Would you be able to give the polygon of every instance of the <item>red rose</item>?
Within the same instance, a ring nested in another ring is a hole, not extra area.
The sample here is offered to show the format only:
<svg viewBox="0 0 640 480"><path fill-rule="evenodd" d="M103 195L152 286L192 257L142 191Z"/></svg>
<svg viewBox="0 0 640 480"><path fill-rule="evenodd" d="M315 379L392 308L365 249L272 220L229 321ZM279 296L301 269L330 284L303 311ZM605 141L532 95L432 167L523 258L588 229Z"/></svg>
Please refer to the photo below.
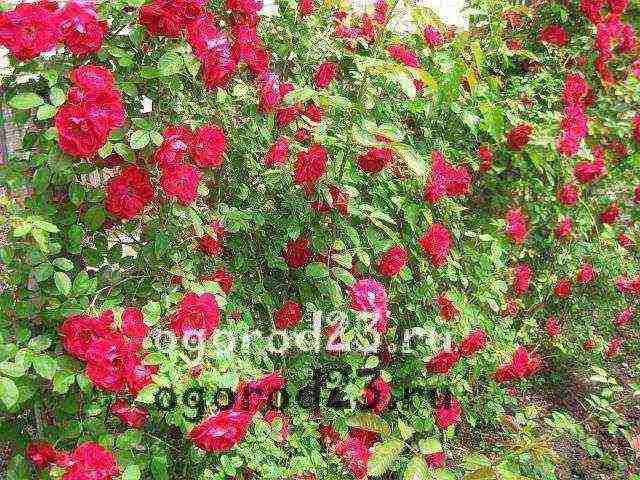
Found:
<svg viewBox="0 0 640 480"><path fill-rule="evenodd" d="M61 12L60 17L60 26L62 37L62 41L72 54L79 56L87 55L98 52L101 48L104 37L107 31L107 21L99 21L93 3L71 1Z"/></svg>
<svg viewBox="0 0 640 480"><path fill-rule="evenodd" d="M626 326L630 323L631 318L633 314L633 308L626 308L617 314L613 322L614 325L618 328L622 328Z"/></svg>
<svg viewBox="0 0 640 480"><path fill-rule="evenodd" d="M512 380L516 380L530 376L536 373L539 369L541 365L541 358L537 355L529 353L525 347L518 346L514 352L510 363L501 365L492 376L497 382L502 383Z"/></svg>
<svg viewBox="0 0 640 480"><path fill-rule="evenodd" d="M398 274L403 267L407 265L408 259L408 253L404 247L396 245L392 247L387 251L382 254L378 260L378 270L381 275L389 277L392 277Z"/></svg>
<svg viewBox="0 0 640 480"><path fill-rule="evenodd" d="M207 88L213 90L219 87L226 88L229 81L237 69L237 63L234 56L222 49L218 51L207 51L203 60L202 69L203 82Z"/></svg>
<svg viewBox="0 0 640 480"><path fill-rule="evenodd" d="M423 251L429 258L433 266L437 267L444 266L447 262L447 257L451 248L452 239L450 233L443 225L437 223L431 225L418 240L419 245Z"/></svg>
<svg viewBox="0 0 640 480"><path fill-rule="evenodd" d="M340 440L335 446L335 452L342 460L345 465L349 468L356 479L362 479L367 476L368 468L368 462L371 455L369 448L361 439L352 436L348 434L344 440Z"/></svg>
<svg viewBox="0 0 640 480"><path fill-rule="evenodd" d="M394 152L387 148L370 148L367 153L358 157L357 162L359 168L364 171L370 173L375 173L379 172L393 160L394 156Z"/></svg>
<svg viewBox="0 0 640 480"><path fill-rule="evenodd" d="M326 171L327 159L327 152L322 146L316 143L311 145L307 151L300 151L297 156L297 160L294 167L294 182L299 185L315 183Z"/></svg>
<svg viewBox="0 0 640 480"><path fill-rule="evenodd" d="M449 399L442 395L437 399L434 411L437 426L441 429L445 429L452 425L455 425L461 422L461 407L460 403L457 399L449 397Z"/></svg>
<svg viewBox="0 0 640 480"><path fill-rule="evenodd" d="M35 3L19 3L14 10L0 13L0 44L6 47L13 56L20 61L26 61L34 58L42 53L54 49L60 38L59 19L56 13L57 7L57 2L49 1L42 1Z"/></svg>
<svg viewBox="0 0 640 480"><path fill-rule="evenodd" d="M519 124L507 133L507 145L510 150L521 150L530 140L530 136L533 132L533 128L531 125L523 124Z"/></svg>
<svg viewBox="0 0 640 480"><path fill-rule="evenodd" d="M245 437L250 422L253 416L253 412L245 411L240 411L232 408L227 410L223 410L209 417L195 427L189 432L188 437L196 446L208 452L223 452L231 450L234 447Z"/></svg>
<svg viewBox="0 0 640 480"><path fill-rule="evenodd" d="M513 286L514 292L518 295L522 295L528 290L533 276L533 272L531 268L528 264L522 263L518 263L514 268L514 272L515 276Z"/></svg>
<svg viewBox="0 0 640 480"><path fill-rule="evenodd" d="M313 103L309 103L304 109L303 114L305 116L310 120L315 123L319 123L322 119L323 114L323 110Z"/></svg>
<svg viewBox="0 0 640 480"><path fill-rule="evenodd" d="M179 37L185 28L192 23L205 12L205 0L153 0L152 2L141 7L139 14L139 21L141 25L145 26L151 35L175 38Z"/></svg>
<svg viewBox="0 0 640 480"><path fill-rule="evenodd" d="M29 443L26 448L26 457L31 462L39 469L43 469L56 462L60 454L53 446L53 445L47 442L38 442L34 443Z"/></svg>
<svg viewBox="0 0 640 480"><path fill-rule="evenodd" d="M65 480L110 480L119 475L119 469L115 458L113 454L96 443L90 442L86 442L77 446L73 452L65 457L63 464L66 470L62 478Z"/></svg>
<svg viewBox="0 0 640 480"><path fill-rule="evenodd" d="M370 384L369 386L364 389L363 394L364 400L367 406L373 413L378 414L382 413L386 409L390 402L391 396L391 389L389 384L381 377L376 377Z"/></svg>
<svg viewBox="0 0 640 480"><path fill-rule="evenodd" d="M426 366L427 370L431 373L447 374L460 358L460 349L453 341L449 347L445 347L427 362Z"/></svg>
<svg viewBox="0 0 640 480"><path fill-rule="evenodd" d="M122 374L124 377L128 391L131 395L135 396L145 387L152 383L152 375L157 374L159 367L156 365L147 365L142 362L142 360L138 354L132 354L126 356L122 365Z"/></svg>
<svg viewBox="0 0 640 480"><path fill-rule="evenodd" d="M633 118L634 132L634 138L637 143L640 143L640 114L638 114Z"/></svg>
<svg viewBox="0 0 640 480"><path fill-rule="evenodd" d="M426 453L425 458L427 465L430 469L439 469L445 466L445 462L446 458L444 452L437 452L433 453L427 454Z"/></svg>
<svg viewBox="0 0 640 480"><path fill-rule="evenodd" d="M387 292L383 284L371 278L357 280L351 287L350 292L350 308L356 311L373 313L373 326L378 332L383 333L386 329L390 315Z"/></svg>
<svg viewBox="0 0 640 480"><path fill-rule="evenodd" d="M599 214L599 218L602 223L612 224L619 218L620 210L618 204L614 202L609 205L606 209Z"/></svg>
<svg viewBox="0 0 640 480"><path fill-rule="evenodd" d="M169 317L170 327L179 339L183 339L187 336L202 334L206 340L214 330L218 327L220 320L220 309L216 300L215 296L209 293L204 293L200 295L193 293L188 293L180 301L174 314Z"/></svg>
<svg viewBox="0 0 640 480"><path fill-rule="evenodd" d="M609 342L605 349L604 354L606 358L612 358L620 353L620 349L622 345L622 339L619 337L613 337Z"/></svg>
<svg viewBox="0 0 640 480"><path fill-rule="evenodd" d="M58 139L61 150L70 155L79 157L92 156L106 143L109 129L98 109L87 104L75 105L71 104L67 104L60 107L54 118L54 123L58 133Z"/></svg>
<svg viewBox="0 0 640 480"><path fill-rule="evenodd" d="M549 25L549 26L540 31L539 37L540 41L552 44L559 46L564 46L568 42L568 38L565 30L562 26L556 25Z"/></svg>
<svg viewBox="0 0 640 480"><path fill-rule="evenodd" d="M225 294L229 294L232 288L233 282L233 276L222 268L220 268L212 274L201 277L201 281L212 281L218 283L221 289Z"/></svg>
<svg viewBox="0 0 640 480"><path fill-rule="evenodd" d="M425 189L424 196L427 201L431 203L437 203L445 194L451 197L468 195L471 179L469 172L464 166L454 167L444 156L439 150L433 150L431 154L432 166L430 179Z"/></svg>
<svg viewBox="0 0 640 480"><path fill-rule="evenodd" d="M143 314L140 310L136 308L129 307L124 309L121 317L122 321L120 332L129 340L130 344L141 347L144 340L147 336L150 329L144 322Z"/></svg>
<svg viewBox="0 0 640 480"><path fill-rule="evenodd" d="M595 160L592 162L585 161L579 162L574 166L573 173L577 180L582 183L588 183L597 179L603 175L605 171L604 153L602 147L595 147L592 152Z"/></svg>
<svg viewBox="0 0 640 480"><path fill-rule="evenodd" d="M311 256L311 252L309 248L309 240L304 237L300 237L295 240L289 241L282 253L286 263L292 268L298 269L304 267L310 262Z"/></svg>
<svg viewBox="0 0 640 480"><path fill-rule="evenodd" d="M480 172L486 172L491 169L493 162L493 154L489 148L483 145L476 150L476 154L480 160L480 166L479 168Z"/></svg>
<svg viewBox="0 0 640 480"><path fill-rule="evenodd" d="M317 69L314 76L314 83L318 89L325 89L334 78L336 74L337 69L337 65L327 60L320 65Z"/></svg>
<svg viewBox="0 0 640 480"><path fill-rule="evenodd" d="M554 291L555 295L559 298L566 298L570 294L571 288L571 281L566 278L561 278L554 287Z"/></svg>
<svg viewBox="0 0 640 480"><path fill-rule="evenodd" d="M246 382L244 381L240 382L237 387L234 402L234 408L239 410L241 409L249 412L254 413L266 405L273 393L283 388L285 384L285 380L280 372L272 372L254 380Z"/></svg>
<svg viewBox="0 0 640 480"><path fill-rule="evenodd" d="M233 12L249 16L257 14L258 11L262 9L263 5L262 0L226 0L226 7Z"/></svg>
<svg viewBox="0 0 640 480"><path fill-rule="evenodd" d="M459 313L454 304L446 295L439 295L436 299L436 304L439 309L440 314L445 320L450 321L455 319Z"/></svg>
<svg viewBox="0 0 640 480"><path fill-rule="evenodd" d="M302 143L309 138L309 131L303 128L298 128L295 133L294 136L295 140L301 143Z"/></svg>
<svg viewBox="0 0 640 480"><path fill-rule="evenodd" d="M575 185L570 183L565 183L567 184L563 184L557 194L558 201L565 206L573 206L577 203L578 197L578 191Z"/></svg>
<svg viewBox="0 0 640 480"><path fill-rule="evenodd" d="M545 325L545 328L551 340L555 340L560 334L561 330L560 325L556 316L552 315L547 318Z"/></svg>
<svg viewBox="0 0 640 480"><path fill-rule="evenodd" d="M286 137L280 136L276 141L269 149L264 159L264 162L267 167L275 167L284 165L288 156L289 150L289 145L288 141Z"/></svg>
<svg viewBox="0 0 640 480"><path fill-rule="evenodd" d="M626 248L632 247L634 243L632 239L625 234L621 232L616 237L618 242L621 247Z"/></svg>
<svg viewBox="0 0 640 480"><path fill-rule="evenodd" d="M73 315L66 318L60 329L63 346L70 355L87 362L89 349L99 338L109 335L112 331L112 325L113 317L105 313L98 318L85 315Z"/></svg>
<svg viewBox="0 0 640 480"><path fill-rule="evenodd" d="M313 0L298 0L298 9L302 17L312 14L314 9L314 4Z"/></svg>
<svg viewBox="0 0 640 480"><path fill-rule="evenodd" d="M576 279L577 283L581 284L585 284L590 282L596 277L596 273L594 267L590 263L582 263L578 274Z"/></svg>
<svg viewBox="0 0 640 480"><path fill-rule="evenodd" d="M394 59L403 64L410 67L417 68L421 68L421 63L420 59L417 54L416 54L404 45L400 44L394 44L387 47L387 51Z"/></svg>
<svg viewBox="0 0 640 480"><path fill-rule="evenodd" d="M460 352L463 356L467 357L472 355L486 346L488 339L486 333L481 329L477 329L468 334L466 337L461 340L460 345Z"/></svg>
<svg viewBox="0 0 640 480"><path fill-rule="evenodd" d="M105 207L108 212L115 216L125 219L130 219L141 213L145 206L149 204L154 195L154 191L149 179L149 173L135 165L129 165L123 169L119 175L110 179L107 184L106 191Z"/></svg>
<svg viewBox="0 0 640 480"><path fill-rule="evenodd" d="M571 217L565 217L559 221L556 227L554 232L555 236L559 239L567 237L571 233L573 224Z"/></svg>
<svg viewBox="0 0 640 480"><path fill-rule="evenodd" d="M211 256L220 256L222 253L222 246L220 242L215 238L209 235L202 236L198 240L198 246L199 250Z"/></svg>
<svg viewBox="0 0 640 480"><path fill-rule="evenodd" d="M182 163L186 156L192 149L194 141L193 135L189 128L183 125L168 125L163 132L163 140L161 144L154 153L153 160L158 167L164 170L170 168L176 167Z"/></svg>
<svg viewBox="0 0 640 480"><path fill-rule="evenodd" d="M507 224L505 232L517 245L521 245L528 233L527 228L527 222L525 217L520 208L512 209L507 212L506 219Z"/></svg>
<svg viewBox="0 0 640 480"><path fill-rule="evenodd" d="M302 312L301 307L298 303L288 299L283 305L282 308L277 311L274 322L277 329L284 330L296 326L302 317Z"/></svg>
<svg viewBox="0 0 640 480"><path fill-rule="evenodd" d="M110 412L117 416L123 423L133 428L140 428L148 422L149 418L148 411L144 408L133 406L129 406L125 400L118 400L111 405Z"/></svg>
<svg viewBox="0 0 640 480"><path fill-rule="evenodd" d="M179 204L188 205L192 203L197 197L197 189L202 176L201 172L194 166L181 164L171 168L165 169L160 179L161 188L167 197L175 199Z"/></svg>

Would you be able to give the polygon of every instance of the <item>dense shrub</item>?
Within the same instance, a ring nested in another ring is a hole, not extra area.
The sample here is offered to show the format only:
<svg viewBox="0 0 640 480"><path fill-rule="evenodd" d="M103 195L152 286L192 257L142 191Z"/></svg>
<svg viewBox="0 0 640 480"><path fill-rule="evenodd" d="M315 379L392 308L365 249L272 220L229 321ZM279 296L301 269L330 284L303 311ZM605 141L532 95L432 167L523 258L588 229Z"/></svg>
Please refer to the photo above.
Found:
<svg viewBox="0 0 640 480"><path fill-rule="evenodd" d="M533 414L521 392L541 393L572 375L615 375L622 359L635 375L639 365L635 310L640 289L637 252L640 155L640 63L634 30L638 23L638 2L587 0L516 5L478 0L469 5L470 27L464 31L443 25L429 9L407 3L416 32L400 35L387 26L404 4L379 1L362 13L331 2L279 2L279 16L260 17L261 1L118 0L64 5L46 1L10 7L0 17L0 42L10 51L2 92L14 123L27 127L19 149L2 164L3 218L0 372L3 436L13 448L9 478L122 479L155 478L241 479L436 478L555 478L549 437L530 428L504 429L505 417L528 422ZM614 417L611 435L633 434L624 418ZM482 437L500 434L501 445ZM611 471L623 476L622 460ZM553 419L555 435L564 416Z"/></svg>

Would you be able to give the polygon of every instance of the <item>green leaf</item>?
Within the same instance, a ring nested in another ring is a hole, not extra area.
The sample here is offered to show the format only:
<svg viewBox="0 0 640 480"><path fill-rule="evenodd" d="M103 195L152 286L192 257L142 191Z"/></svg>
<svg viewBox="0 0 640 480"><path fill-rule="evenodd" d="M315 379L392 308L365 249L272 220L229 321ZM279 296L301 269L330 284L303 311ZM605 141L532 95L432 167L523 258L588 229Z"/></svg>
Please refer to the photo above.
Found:
<svg viewBox="0 0 640 480"><path fill-rule="evenodd" d="M428 468L425 460L422 455L416 455L408 464L403 476L403 480L426 480L428 477Z"/></svg>
<svg viewBox="0 0 640 480"><path fill-rule="evenodd" d="M0 398L8 409L12 407L17 403L19 397L19 393L18 389L15 384L11 379L0 377Z"/></svg>
<svg viewBox="0 0 640 480"><path fill-rule="evenodd" d="M135 401L141 403L150 404L154 402L156 394L158 390L158 386L154 384L150 384L142 389L138 394Z"/></svg>
<svg viewBox="0 0 640 480"><path fill-rule="evenodd" d="M106 213L105 209L101 206L95 206L88 209L85 213L83 218L83 222L89 226L93 230L98 230L106 218Z"/></svg>
<svg viewBox="0 0 640 480"><path fill-rule="evenodd" d="M412 148L405 145L395 145L395 148L400 157L404 160L406 164L413 172L416 176L420 177L425 175L427 170L426 163L416 151Z"/></svg>
<svg viewBox="0 0 640 480"><path fill-rule="evenodd" d="M66 296L70 293L71 289L71 281L67 274L63 272L56 272L54 275L54 282L59 291L62 295Z"/></svg>
<svg viewBox="0 0 640 480"><path fill-rule="evenodd" d="M19 94L14 96L8 101L8 105L13 108L21 110L26 109L34 108L44 104L44 100L38 95L34 93L25 93L23 94Z"/></svg>
<svg viewBox="0 0 640 480"><path fill-rule="evenodd" d="M378 433L383 436L388 436L391 430L388 424L383 419L376 415L365 413L363 414L355 415L347 420L347 425L351 427L361 428L370 432Z"/></svg>
<svg viewBox="0 0 640 480"><path fill-rule="evenodd" d="M156 324L160 318L161 312L161 307L159 303L154 301L152 301L147 303L147 304L143 306L142 310L144 317L144 321L148 326L152 326Z"/></svg>
<svg viewBox="0 0 640 480"><path fill-rule="evenodd" d="M401 436L404 440L408 440L413 434L415 430L401 419L399 419L398 424L398 428Z"/></svg>
<svg viewBox="0 0 640 480"><path fill-rule="evenodd" d="M57 109L55 106L49 104L45 104L38 107L36 114L36 118L39 120L46 120L51 118L55 116Z"/></svg>
<svg viewBox="0 0 640 480"><path fill-rule="evenodd" d="M54 106L58 107L64 104L66 100L66 96L64 92L61 88L57 87L52 87L50 93L50 98L51 102Z"/></svg>
<svg viewBox="0 0 640 480"><path fill-rule="evenodd" d="M134 465L128 465L125 469L122 475L122 480L139 480L141 473L140 468L136 465L132 464Z"/></svg>
<svg viewBox="0 0 640 480"><path fill-rule="evenodd" d="M160 58L158 66L158 70L161 76L170 76L176 74L181 70L183 63L181 57L177 52L172 52L167 52Z"/></svg>
<svg viewBox="0 0 640 480"><path fill-rule="evenodd" d="M372 449L372 454L368 464L368 474L371 476L379 476L385 473L396 463L397 459L404 447L404 442L401 440L392 438L380 443L376 443Z"/></svg>
<svg viewBox="0 0 640 480"><path fill-rule="evenodd" d="M329 274L327 267L319 263L315 262L310 264L305 268L305 272L309 277L316 278L320 278L327 277Z"/></svg>
<svg viewBox="0 0 640 480"><path fill-rule="evenodd" d="M73 270L74 266L73 262L70 260L66 258L60 257L61 258L57 258L53 261L53 265L60 269L64 271L68 271Z"/></svg>
<svg viewBox="0 0 640 480"><path fill-rule="evenodd" d="M53 273L53 268L51 263L46 262L37 266L34 271L34 275L37 282L42 282L50 278Z"/></svg>
<svg viewBox="0 0 640 480"><path fill-rule="evenodd" d="M35 371L41 376L49 380L53 379L53 377L58 367L57 362L55 359L46 355L35 355L32 360Z"/></svg>
<svg viewBox="0 0 640 480"><path fill-rule="evenodd" d="M33 176L33 186L37 191L41 191L47 188L50 182L51 176L51 172L48 167L41 167L36 170Z"/></svg>
<svg viewBox="0 0 640 480"><path fill-rule="evenodd" d="M47 335L39 335L29 340L28 347L29 349L35 352L40 352L45 350L51 346L52 342L51 338Z"/></svg>
<svg viewBox="0 0 640 480"><path fill-rule="evenodd" d="M53 378L53 388L54 392L62 394L66 393L75 381L75 374L70 372L62 371L58 371Z"/></svg>
<svg viewBox="0 0 640 480"><path fill-rule="evenodd" d="M135 154L130 147L123 143L116 143L114 147L115 152L123 157L130 163L135 163Z"/></svg>
<svg viewBox="0 0 640 480"><path fill-rule="evenodd" d="M132 133L130 140L131 149L138 150L142 149L148 145L151 139L149 133L144 130L137 130Z"/></svg>

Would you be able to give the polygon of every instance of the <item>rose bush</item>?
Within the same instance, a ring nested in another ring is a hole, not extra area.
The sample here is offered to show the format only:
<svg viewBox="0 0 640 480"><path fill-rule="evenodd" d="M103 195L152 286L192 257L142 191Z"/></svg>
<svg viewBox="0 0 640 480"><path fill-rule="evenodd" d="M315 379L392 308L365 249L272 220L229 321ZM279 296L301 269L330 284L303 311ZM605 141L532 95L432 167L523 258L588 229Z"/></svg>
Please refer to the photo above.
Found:
<svg viewBox="0 0 640 480"><path fill-rule="evenodd" d="M362 11L332 2L277 2L278 15L264 17L260 0L128 0L58 3L46 0L5 7L0 16L0 42L9 52L2 93L13 122L25 128L20 147L3 159L0 338L1 437L11 445L10 478L114 479L166 479L557 478L551 442L571 431L576 443L599 452L583 429L560 416L536 418L536 398L576 375L614 385L622 367L632 378L640 370L636 313L640 284L637 242L640 194L640 62L635 30L640 25L640 6L622 1L538 2L526 6L483 0L469 1L469 30L444 25L429 9L409 3L378 0ZM633 445L634 427L627 417L597 400L592 404L609 433ZM634 473L629 447L615 462L602 461L613 479ZM391 27L404 5L416 30L402 35ZM620 396L635 382L602 394Z"/></svg>

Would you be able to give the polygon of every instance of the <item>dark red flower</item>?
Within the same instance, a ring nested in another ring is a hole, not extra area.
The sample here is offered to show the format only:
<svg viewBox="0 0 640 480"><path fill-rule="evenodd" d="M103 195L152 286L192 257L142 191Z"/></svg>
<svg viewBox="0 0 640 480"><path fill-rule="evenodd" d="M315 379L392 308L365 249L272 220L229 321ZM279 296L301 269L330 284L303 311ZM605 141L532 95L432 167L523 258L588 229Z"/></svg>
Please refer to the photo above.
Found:
<svg viewBox="0 0 640 480"><path fill-rule="evenodd" d="M427 370L431 373L447 374L460 358L461 354L459 346L452 342L450 346L446 346L428 361L426 365Z"/></svg>
<svg viewBox="0 0 640 480"><path fill-rule="evenodd" d="M58 133L58 140L61 150L69 155L81 157L93 155L106 143L109 129L100 111L87 103L84 103L79 105L67 104L60 107L54 118L54 123Z"/></svg>
<svg viewBox="0 0 640 480"><path fill-rule="evenodd" d="M435 223L430 226L418 240L419 245L423 251L429 258L433 266L438 267L445 265L447 262L447 257L451 248L451 244L452 242L450 232L441 224Z"/></svg>
<svg viewBox="0 0 640 480"><path fill-rule="evenodd" d="M435 452L425 455L425 460L427 464L428 468L436 470L441 468L445 466L445 462L446 458L444 452Z"/></svg>
<svg viewBox="0 0 640 480"><path fill-rule="evenodd" d="M254 413L266 405L273 393L283 388L285 381L281 372L271 372L255 380L249 381L242 381L237 385L233 408L240 409Z"/></svg>
<svg viewBox="0 0 640 480"><path fill-rule="evenodd" d="M545 325L545 328L551 340L555 340L560 335L561 329L558 319L555 315L552 315L547 318Z"/></svg>
<svg viewBox="0 0 640 480"><path fill-rule="evenodd" d="M444 156L439 150L433 150L431 154L432 166L429 181L425 189L424 196L427 201L431 203L436 203L445 195L452 197L459 196L463 196L468 194L471 181L471 177L466 167L462 166L454 167Z"/></svg>
<svg viewBox="0 0 640 480"><path fill-rule="evenodd" d="M56 462L60 454L53 446L53 445L47 442L38 442L34 443L29 443L26 448L26 457L31 462L39 469L43 469Z"/></svg>
<svg viewBox="0 0 640 480"><path fill-rule="evenodd" d="M88 361L88 356L89 348L94 345L99 338L109 335L113 332L113 316L110 311L104 312L100 317L95 317L84 315L73 315L66 318L60 329L63 345L66 351L71 355L83 361Z"/></svg>
<svg viewBox="0 0 640 480"><path fill-rule="evenodd" d="M618 204L614 202L607 206L607 208L599 214L599 218L602 223L612 224L619 218L620 210Z"/></svg>
<svg viewBox="0 0 640 480"><path fill-rule="evenodd" d="M225 294L229 294L232 288L233 282L233 276L222 268L216 270L212 275L206 275L201 277L201 281L212 281L218 283L221 289Z"/></svg>
<svg viewBox="0 0 640 480"><path fill-rule="evenodd" d="M533 277L533 271L529 265L524 263L518 263L514 268L514 273L515 275L513 285L513 289L516 295L521 295L525 293L529 288L531 281Z"/></svg>
<svg viewBox="0 0 640 480"><path fill-rule="evenodd" d="M408 259L408 253L404 247L396 245L392 247L381 255L378 260L378 270L381 275L391 277L397 275L404 266L407 265Z"/></svg>
<svg viewBox="0 0 640 480"><path fill-rule="evenodd" d="M149 414L145 407L129 406L125 400L118 400L111 405L110 412L117 416L123 423L133 428L140 428L148 422L149 418Z"/></svg>
<svg viewBox="0 0 640 480"><path fill-rule="evenodd" d="M526 218L519 207L508 211L506 217L506 228L505 232L517 245L521 245L528 234Z"/></svg>
<svg viewBox="0 0 640 480"><path fill-rule="evenodd" d="M559 298L565 298L569 295L571 291L572 285L570 280L566 278L560 278L554 287L554 294Z"/></svg>
<svg viewBox="0 0 640 480"><path fill-rule="evenodd" d="M358 167L362 170L369 173L375 173L379 172L393 160L394 156L394 152L387 148L370 148L367 153L358 157L357 162Z"/></svg>
<svg viewBox="0 0 640 480"><path fill-rule="evenodd" d="M107 184L106 191L105 207L108 212L115 216L125 219L130 219L142 212L145 206L149 204L154 195L153 187L150 182L148 172L135 165L130 165L122 169L119 175L110 179Z"/></svg>
<svg viewBox="0 0 640 480"><path fill-rule="evenodd" d="M597 179L603 175L605 171L604 153L602 147L598 147L593 150L594 159L592 162L586 161L579 162L574 166L573 173L577 180L582 183L588 183Z"/></svg>
<svg viewBox="0 0 640 480"><path fill-rule="evenodd" d="M289 241L284 249L282 254L288 266L297 269L304 267L310 262L311 256L311 252L309 246L309 240L304 237L300 237L295 240Z"/></svg>
<svg viewBox="0 0 640 480"><path fill-rule="evenodd" d="M562 26L556 25L550 25L540 31L539 37L540 41L548 43L559 46L563 46L567 44L568 40L567 34L565 30Z"/></svg>
<svg viewBox="0 0 640 480"><path fill-rule="evenodd" d="M12 10L0 13L0 43L8 49L10 53L20 61L26 61L34 58L43 53L54 49L60 38L59 17L55 13L58 7L57 2L49 1L42 1L34 3L20 3Z"/></svg>
<svg viewBox="0 0 640 480"><path fill-rule="evenodd" d="M282 330L295 327L301 319L302 315L302 310L300 305L296 302L288 299L276 313L274 322L277 329L281 329Z"/></svg>
<svg viewBox="0 0 640 480"><path fill-rule="evenodd" d="M327 151L320 145L316 143L310 146L308 150L299 152L294 167L294 180L297 185L311 184L315 183L326 171L327 161Z"/></svg>
<svg viewBox="0 0 640 480"><path fill-rule="evenodd" d="M193 141L191 148L191 155L195 163L202 168L216 168L220 166L222 162L225 149L227 145L227 140L223 130L218 125L204 125L195 130L192 137Z"/></svg>
<svg viewBox="0 0 640 480"><path fill-rule="evenodd" d="M472 355L486 346L488 338L484 330L480 329L476 329L468 334L466 337L461 340L460 345L460 351L461 355L467 357Z"/></svg>
<svg viewBox="0 0 640 480"><path fill-rule="evenodd" d="M518 346L514 352L510 363L501 365L492 376L497 382L502 383L512 380L516 380L530 376L536 373L540 368L542 360L538 355L529 353L526 348L522 346Z"/></svg>
<svg viewBox="0 0 640 480"><path fill-rule="evenodd" d="M572 230L573 222L570 217L566 217L561 219L556 226L554 233L557 239L561 239L566 237L570 234Z"/></svg>
<svg viewBox="0 0 640 480"><path fill-rule="evenodd" d="M462 419L461 416L462 412L460 402L456 399L451 397L446 398L443 394L437 399L434 411L437 426L441 429L445 429L453 425L460 423Z"/></svg>
<svg viewBox="0 0 640 480"><path fill-rule="evenodd" d="M401 63L407 66L415 68L421 68L421 63L420 59L417 54L416 54L404 45L400 44L393 44L387 47L387 52L396 60Z"/></svg>
<svg viewBox="0 0 640 480"><path fill-rule="evenodd" d="M533 126L526 124L519 124L510 130L507 134L507 145L509 149L515 151L520 150L529 143L531 135L533 131Z"/></svg>
<svg viewBox="0 0 640 480"><path fill-rule="evenodd" d="M578 197L578 192L577 188L574 184L570 183L566 183L558 190L557 195L558 201L565 206L573 206L577 203Z"/></svg>
<svg viewBox="0 0 640 480"><path fill-rule="evenodd" d="M205 12L205 0L153 0L152 2L142 6L139 12L139 21L141 25L145 26L150 34L156 36L164 36L174 38L179 37L187 26L191 24Z"/></svg>
<svg viewBox="0 0 640 480"><path fill-rule="evenodd" d="M274 167L281 166L285 163L288 156L289 150L289 144L287 138L281 135L276 141L269 149L264 159L264 162L267 167Z"/></svg>
<svg viewBox="0 0 640 480"><path fill-rule="evenodd" d="M483 145L482 145L476 150L476 154L480 160L480 166L479 168L480 172L486 172L491 169L493 162L493 154L489 148Z"/></svg>
<svg viewBox="0 0 640 480"><path fill-rule="evenodd" d="M369 409L376 414L380 414L386 409L390 402L391 396L391 389L389 384L381 377L376 377L363 392L364 401Z"/></svg>
<svg viewBox="0 0 640 480"><path fill-rule="evenodd" d="M616 238L620 246L624 248L628 248L632 246L633 246L634 243L632 239L628 236L622 232L620 232L617 236Z"/></svg>
<svg viewBox="0 0 640 480"><path fill-rule="evenodd" d="M611 358L618 355L620 351L622 344L622 339L619 337L613 337L607 345L605 349L604 354L606 358Z"/></svg>
<svg viewBox="0 0 640 480"><path fill-rule="evenodd" d="M326 60L317 69L314 75L314 83L318 89L323 89L327 87L334 78L336 74L337 69L337 65L330 61Z"/></svg>
<svg viewBox="0 0 640 480"><path fill-rule="evenodd" d="M323 110L314 103L310 103L304 108L303 115L313 122L318 123L322 120Z"/></svg>
<svg viewBox="0 0 640 480"><path fill-rule="evenodd" d="M62 41L72 54L82 56L98 52L101 48L104 37L107 31L107 21L99 21L94 4L90 2L84 2L70 1L60 13L60 25Z"/></svg>
<svg viewBox="0 0 640 480"><path fill-rule="evenodd" d="M170 199L175 199L179 204L186 205L190 205L197 197L197 191L202 175L200 171L195 167L191 165L180 164L173 167L165 169L160 179L160 185L165 195Z"/></svg>
<svg viewBox="0 0 640 480"><path fill-rule="evenodd" d="M231 450L234 447L246 436L249 424L255 412L239 410L232 408L226 410L222 410L209 417L195 427L189 432L188 437L193 443L203 450L210 452L223 452Z"/></svg>
<svg viewBox="0 0 640 480"><path fill-rule="evenodd" d="M194 142L193 135L189 128L183 125L168 125L163 132L163 140L161 144L154 153L153 161L163 170L180 165L191 150Z"/></svg>
<svg viewBox="0 0 640 480"><path fill-rule="evenodd" d="M215 296L209 293L204 293L200 295L193 293L187 293L180 301L174 314L169 317L170 327L179 339L194 335L195 336L201 336L205 339L209 337L218 326L220 321L220 310Z"/></svg>
<svg viewBox="0 0 640 480"><path fill-rule="evenodd" d="M591 282L596 276L596 272L593 266L589 263L584 262L586 263L582 263L576 279L577 283L581 284L585 284Z"/></svg>
<svg viewBox="0 0 640 480"><path fill-rule="evenodd" d="M454 320L458 316L459 312L452 301L445 295L439 295L436 299L436 304L439 310L441 317L448 321Z"/></svg>

